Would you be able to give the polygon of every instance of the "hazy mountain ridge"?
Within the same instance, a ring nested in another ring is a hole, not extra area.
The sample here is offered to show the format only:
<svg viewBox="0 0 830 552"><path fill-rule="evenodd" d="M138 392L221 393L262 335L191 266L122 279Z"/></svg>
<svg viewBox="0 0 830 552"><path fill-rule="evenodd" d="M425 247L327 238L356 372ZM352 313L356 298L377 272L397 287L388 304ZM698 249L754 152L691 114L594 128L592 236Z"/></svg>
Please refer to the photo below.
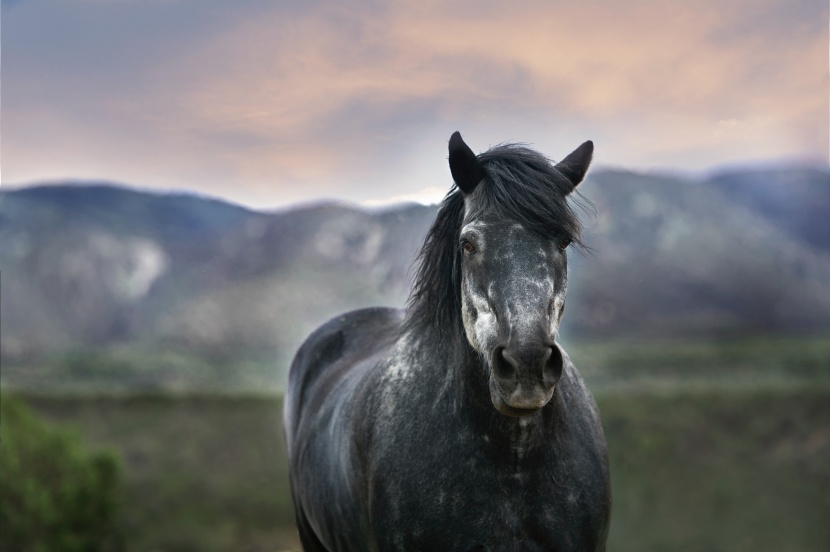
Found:
<svg viewBox="0 0 830 552"><path fill-rule="evenodd" d="M408 289L407 270L435 209L415 205L373 212L336 204L321 204L272 213L254 212L219 201L196 196L151 194L110 186L45 186L0 193L0 266L2 273L3 354L7 357L25 357L62 349L125 343L142 345L171 344L190 347L207 354L248 354L284 346L287 338L292 349L299 338L296 328L308 329L308 316L318 321L357 304L401 303Z"/></svg>
<svg viewBox="0 0 830 552"><path fill-rule="evenodd" d="M270 213L256 212L213 199L188 195L158 195L108 185L34 187L0 193L0 267L2 271L2 355L22 359L64 349L122 344L143 347L184 347L210 357L289 357L307 331L342 310L374 304L402 305L408 292L410 267L437 207L406 205L379 211L336 204L319 204ZM830 193L830 175L826 172L794 168L788 171L734 173L704 182L618 171L595 171L579 189L595 204L596 216L585 216L590 256L571 255L571 291L563 331L572 336L629 335L677 336L726 332L813 330L830 328L830 298L825 290L830 279L830 247L822 211ZM756 190L775 201L755 197Z"/></svg>
<svg viewBox="0 0 830 552"><path fill-rule="evenodd" d="M830 300L825 290L830 276L830 248L808 242L792 220L827 194L830 183L827 173L809 173L800 181L805 185L780 199L791 203L780 210L793 216L768 216L754 199L752 186L725 192L724 181L703 182L617 171L596 172L584 193L595 202L597 215L594 227L589 226L587 241L595 252L588 259L575 259L572 281L584 315L571 311L575 333L593 332L611 336L622 328L646 335L716 334L720 332L795 331L825 327L830 316ZM778 173L755 173L759 188L775 188Z"/></svg>
<svg viewBox="0 0 830 552"><path fill-rule="evenodd" d="M762 170L720 171L709 179L710 184L730 198L743 202L754 211L760 214L782 229L802 239L814 247L830 251L830 177L827 172L816 168L805 168L798 170L789 170L785 168Z"/></svg>

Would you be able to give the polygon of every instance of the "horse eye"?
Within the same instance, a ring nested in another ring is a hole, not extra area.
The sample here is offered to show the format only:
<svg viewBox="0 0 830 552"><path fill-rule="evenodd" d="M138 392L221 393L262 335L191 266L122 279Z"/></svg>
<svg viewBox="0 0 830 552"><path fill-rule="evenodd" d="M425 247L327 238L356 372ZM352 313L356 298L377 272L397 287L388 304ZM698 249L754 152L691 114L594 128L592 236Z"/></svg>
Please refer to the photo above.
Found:
<svg viewBox="0 0 830 552"><path fill-rule="evenodd" d="M563 239L559 244L559 249L563 251L570 245L571 241L570 239Z"/></svg>
<svg viewBox="0 0 830 552"><path fill-rule="evenodd" d="M476 250L475 246L471 243L467 241L466 241L462 243L462 245L463 249L468 253L472 253L476 251Z"/></svg>

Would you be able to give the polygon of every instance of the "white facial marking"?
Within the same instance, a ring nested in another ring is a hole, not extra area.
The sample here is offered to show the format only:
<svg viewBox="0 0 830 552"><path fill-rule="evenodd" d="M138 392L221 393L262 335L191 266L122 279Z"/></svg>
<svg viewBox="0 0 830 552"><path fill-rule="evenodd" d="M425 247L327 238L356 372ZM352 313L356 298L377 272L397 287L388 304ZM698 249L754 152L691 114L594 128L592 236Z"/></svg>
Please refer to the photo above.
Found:
<svg viewBox="0 0 830 552"><path fill-rule="evenodd" d="M473 221L463 226L460 233L463 234L469 231L475 230L481 228L485 226L484 222L480 221Z"/></svg>
<svg viewBox="0 0 830 552"><path fill-rule="evenodd" d="M510 342L538 339L540 321L549 332L550 339L554 339L558 332L566 289L556 290L556 276L551 257L552 246L546 248L540 245L521 253L508 244L526 242L528 231L520 224L514 223L498 234L493 231L487 232L487 223L477 219L463 226L462 233L471 233L475 236L481 257L470 257L469 262L486 264L478 267L490 266L508 275L506 280L498 283L490 282L486 293L479 289L485 282L475 282L475 265L470 265L471 272L465 273L462 283L462 317L466 335L469 342L476 351L487 356L493 352L500 339ZM486 245L485 238L496 240ZM502 241L505 232L510 240ZM502 332L506 330L509 335L500 334L500 327Z"/></svg>
<svg viewBox="0 0 830 552"><path fill-rule="evenodd" d="M557 336L562 315L562 311L565 301L565 292L563 288L554 298L550 321L550 329L551 335Z"/></svg>
<svg viewBox="0 0 830 552"><path fill-rule="evenodd" d="M551 278L541 279L530 277L518 277L510 283L510 288L507 293L513 298L512 308L506 310L506 323L511 327L511 339L514 335L520 340L534 337L540 315L545 314L547 299L553 294L554 284Z"/></svg>
<svg viewBox="0 0 830 552"><path fill-rule="evenodd" d="M462 314L465 331L469 342L477 352L484 353L489 343L493 342L497 335L497 320L486 297L469 289L462 296Z"/></svg>

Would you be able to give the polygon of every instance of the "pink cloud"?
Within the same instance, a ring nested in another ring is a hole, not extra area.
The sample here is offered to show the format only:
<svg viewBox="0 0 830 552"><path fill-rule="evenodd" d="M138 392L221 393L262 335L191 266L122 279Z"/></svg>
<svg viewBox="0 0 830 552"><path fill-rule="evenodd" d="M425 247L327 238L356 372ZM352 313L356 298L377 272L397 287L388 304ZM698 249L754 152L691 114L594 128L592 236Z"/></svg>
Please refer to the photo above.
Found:
<svg viewBox="0 0 830 552"><path fill-rule="evenodd" d="M247 5L223 27L210 26L201 34L194 30L165 56L146 60L126 83L108 81L107 95L94 96L94 88L60 75L37 74L36 67L25 76L29 86L64 88L65 105L55 96L51 124L31 116L43 106L23 101L4 105L5 133L46 137L37 144L3 142L4 164L17 180L37 173L31 148L53 149L76 160L74 166L103 167L115 178L208 187L215 194L231 183L252 202L295 201L312 194L375 200L378 183L390 184L389 197L446 182L440 157L419 175L424 159L443 156L443 142L453 129L469 130L479 149L510 138L531 141L555 158L586 137L597 140L599 162L636 167L705 168L722 163L793 157L827 160L827 7L806 3L711 0L691 3L669 2L456 3L416 2L319 4L288 8L278 3ZM101 115L93 122L74 115L80 105ZM82 137L82 145L67 139L66 132Z"/></svg>

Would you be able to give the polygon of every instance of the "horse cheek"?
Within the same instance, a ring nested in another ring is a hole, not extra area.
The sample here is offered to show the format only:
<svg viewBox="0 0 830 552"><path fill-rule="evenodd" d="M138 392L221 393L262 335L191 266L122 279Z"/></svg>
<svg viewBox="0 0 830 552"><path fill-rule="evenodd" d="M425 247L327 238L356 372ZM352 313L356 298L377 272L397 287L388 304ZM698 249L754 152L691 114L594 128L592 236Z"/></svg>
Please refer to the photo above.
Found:
<svg viewBox="0 0 830 552"><path fill-rule="evenodd" d="M480 348L480 352L492 351L495 348L498 335L498 329L495 314L489 313L480 313L476 319L474 331L476 335Z"/></svg>
<svg viewBox="0 0 830 552"><path fill-rule="evenodd" d="M465 292L462 296L462 321L466 336L472 348L478 352L481 352L481 348L475 330L475 326L477 315L475 309L467 298L467 294Z"/></svg>
<svg viewBox="0 0 830 552"><path fill-rule="evenodd" d="M552 302L552 307L550 317L550 335L555 337L558 333L564 311L565 299L565 294L563 290L555 296Z"/></svg>
<svg viewBox="0 0 830 552"><path fill-rule="evenodd" d="M462 294L462 316L465 333L470 344L478 353L484 354L493 349L498 334L497 320L485 297L466 288Z"/></svg>

